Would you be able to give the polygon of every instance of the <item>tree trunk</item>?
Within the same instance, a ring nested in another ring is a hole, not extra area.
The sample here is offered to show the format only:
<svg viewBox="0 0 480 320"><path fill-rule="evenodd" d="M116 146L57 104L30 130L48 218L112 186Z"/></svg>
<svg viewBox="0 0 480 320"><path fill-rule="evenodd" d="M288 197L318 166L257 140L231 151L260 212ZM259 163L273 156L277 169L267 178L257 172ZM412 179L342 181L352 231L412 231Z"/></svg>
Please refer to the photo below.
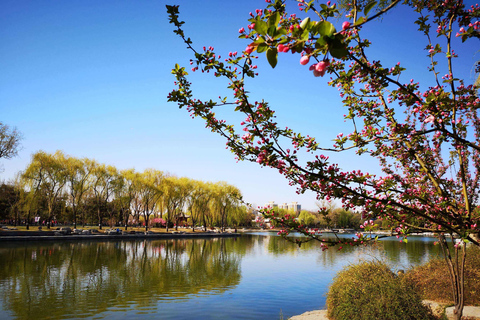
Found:
<svg viewBox="0 0 480 320"><path fill-rule="evenodd" d="M29 230L29 224L30 220L29 222L30 216L30 209L29 209L27 214L26 225L26 230Z"/></svg>
<svg viewBox="0 0 480 320"><path fill-rule="evenodd" d="M191 214L192 226L192 232L195 232L195 226L196 222L195 224L196 220L194 219L193 218L193 214Z"/></svg>
<svg viewBox="0 0 480 320"><path fill-rule="evenodd" d="M124 215L126 215L124 219L124 228L126 232L128 228L128 222L129 214L124 211L126 210L122 209L123 216Z"/></svg>
<svg viewBox="0 0 480 320"><path fill-rule="evenodd" d="M17 225L18 215L18 210L16 207L14 210L14 227L18 226Z"/></svg>
<svg viewBox="0 0 480 320"><path fill-rule="evenodd" d="M451 240L454 245L454 254L453 259L447 242L443 234L439 236L441 246L444 256L445 260L447 264L450 276L452 287L452 293L454 300L454 320L461 320L463 314L464 302L464 270L466 254L466 246L465 242L461 241L455 243L455 240L451 234Z"/></svg>
<svg viewBox="0 0 480 320"><path fill-rule="evenodd" d="M73 217L74 221L73 226L75 230L77 226L77 212L76 208L77 208L75 205L75 201L73 201L72 205L73 213Z"/></svg>
<svg viewBox="0 0 480 320"><path fill-rule="evenodd" d="M83 210L81 210L82 216L82 228L85 228L85 206L83 206Z"/></svg>
<svg viewBox="0 0 480 320"><path fill-rule="evenodd" d="M99 223L99 230L103 229L102 228L102 221L100 212L100 208L98 206L97 211L97 215Z"/></svg>

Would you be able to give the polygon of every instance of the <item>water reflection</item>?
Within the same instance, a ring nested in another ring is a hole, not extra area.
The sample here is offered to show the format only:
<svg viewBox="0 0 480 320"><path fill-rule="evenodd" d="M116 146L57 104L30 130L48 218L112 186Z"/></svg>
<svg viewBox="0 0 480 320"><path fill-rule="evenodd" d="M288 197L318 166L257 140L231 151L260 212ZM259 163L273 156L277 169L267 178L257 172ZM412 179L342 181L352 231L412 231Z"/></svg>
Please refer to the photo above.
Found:
<svg viewBox="0 0 480 320"><path fill-rule="evenodd" d="M133 304L141 308L153 307L161 300L183 299L193 294L219 294L237 285L240 281L240 261L243 250L238 250L236 242L224 239L206 240L198 240L92 242L42 243L21 245L15 244L0 248L0 294L5 309L9 309L18 319L87 317L106 311L112 304L118 309L125 309Z"/></svg>
<svg viewBox="0 0 480 320"><path fill-rule="evenodd" d="M439 248L433 246L433 239L423 238L410 238L408 244L393 240L382 241L378 246L358 247L345 246L341 252L334 248L321 252L318 242L304 243L301 248L274 235L265 233L233 239L195 239L173 240L119 241L50 242L0 243L0 319L66 319L77 318L148 319L152 317L167 319L278 319L281 311L285 318L324 306L328 285L335 273L345 265L363 259L384 258L396 268L405 268L413 264L418 264L439 253Z"/></svg>
<svg viewBox="0 0 480 320"><path fill-rule="evenodd" d="M408 243L402 242L393 237L383 239L376 243L363 246L354 246L344 245L340 251L337 247L333 247L321 253L318 260L323 266L333 266L338 263L338 258L353 254L363 259L376 258L385 259L389 264L394 265L402 264L402 267L408 267L426 262L433 257L441 256L441 248L433 244L436 239L418 236L411 236ZM272 255L282 255L289 254L296 255L300 252L317 251L321 251L319 242L313 241L302 244L300 250L297 244L286 241L281 237L273 234L261 233L257 233L260 238L259 243L263 244ZM352 235L346 234L341 234L337 237L344 238L352 238ZM330 234L325 234L324 238L333 238L334 236Z"/></svg>

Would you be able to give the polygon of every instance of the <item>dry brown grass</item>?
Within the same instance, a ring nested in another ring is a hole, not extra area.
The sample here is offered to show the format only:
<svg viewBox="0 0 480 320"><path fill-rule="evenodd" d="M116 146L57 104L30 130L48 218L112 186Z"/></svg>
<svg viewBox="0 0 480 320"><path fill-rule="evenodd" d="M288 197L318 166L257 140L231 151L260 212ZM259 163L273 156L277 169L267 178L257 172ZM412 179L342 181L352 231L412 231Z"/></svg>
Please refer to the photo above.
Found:
<svg viewBox="0 0 480 320"><path fill-rule="evenodd" d="M405 279L412 282L421 294L423 299L431 300L443 303L453 303L450 278L447 266L445 260L438 258L431 261L423 265L413 268L406 272ZM480 248L474 246L470 246L467 251L465 271L465 305L476 306L480 306Z"/></svg>

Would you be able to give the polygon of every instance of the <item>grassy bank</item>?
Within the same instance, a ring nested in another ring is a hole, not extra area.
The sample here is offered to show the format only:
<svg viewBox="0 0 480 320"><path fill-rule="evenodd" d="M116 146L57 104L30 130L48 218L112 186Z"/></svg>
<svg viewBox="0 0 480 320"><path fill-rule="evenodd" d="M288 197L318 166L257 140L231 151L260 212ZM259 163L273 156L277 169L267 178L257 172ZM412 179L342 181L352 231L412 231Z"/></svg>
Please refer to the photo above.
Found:
<svg viewBox="0 0 480 320"><path fill-rule="evenodd" d="M453 304L451 284L449 273L446 263L444 259L437 258L432 260L425 264L408 270L405 275L405 279L413 284L421 295L423 299L437 301L437 302ZM480 306L480 248L472 245L468 247L466 259L465 272L465 305L476 306Z"/></svg>

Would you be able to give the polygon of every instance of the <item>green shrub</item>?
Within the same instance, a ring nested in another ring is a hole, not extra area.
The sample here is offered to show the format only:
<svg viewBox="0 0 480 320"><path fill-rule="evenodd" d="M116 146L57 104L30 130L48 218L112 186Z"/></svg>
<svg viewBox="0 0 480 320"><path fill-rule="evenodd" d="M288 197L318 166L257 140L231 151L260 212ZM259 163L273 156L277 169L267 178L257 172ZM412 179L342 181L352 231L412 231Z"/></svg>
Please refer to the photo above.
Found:
<svg viewBox="0 0 480 320"><path fill-rule="evenodd" d="M405 275L406 280L413 283L421 295L423 299L431 300L444 303L453 303L452 288L449 272L444 258L431 259L427 264L415 267L407 271ZM480 306L480 248L473 246L467 247L467 253L465 267L465 305L473 305Z"/></svg>
<svg viewBox="0 0 480 320"><path fill-rule="evenodd" d="M404 277L397 277L386 264L378 261L369 261L347 267L341 271L335 276L333 284L330 287L327 298L328 315L331 320L361 320L365 319L400 320L404 319L413 320L417 319L419 320L434 319L428 308L422 305L420 296L416 293L414 288L407 282L402 280Z"/></svg>

